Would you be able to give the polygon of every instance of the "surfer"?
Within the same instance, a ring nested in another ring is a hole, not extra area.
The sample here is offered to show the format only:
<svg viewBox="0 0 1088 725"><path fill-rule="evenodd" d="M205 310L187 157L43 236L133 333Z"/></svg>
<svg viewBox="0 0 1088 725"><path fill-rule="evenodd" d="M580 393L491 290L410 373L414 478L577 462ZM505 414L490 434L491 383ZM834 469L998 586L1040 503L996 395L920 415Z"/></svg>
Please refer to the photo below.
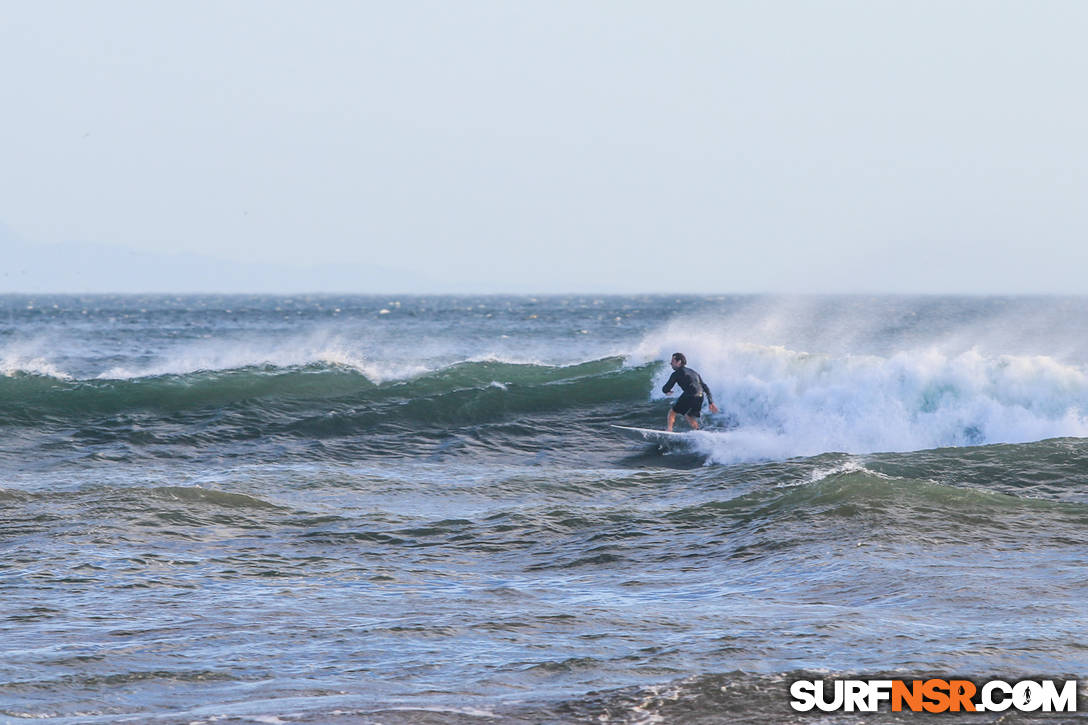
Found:
<svg viewBox="0 0 1088 725"><path fill-rule="evenodd" d="M709 402L709 408L712 413L720 412L714 403L711 390L696 371L686 367L686 358L683 353L677 352L672 355L670 364L674 371L661 391L668 396L677 383L683 392L668 413L666 430L672 432L677 413L685 416L692 429L698 430L704 395Z"/></svg>

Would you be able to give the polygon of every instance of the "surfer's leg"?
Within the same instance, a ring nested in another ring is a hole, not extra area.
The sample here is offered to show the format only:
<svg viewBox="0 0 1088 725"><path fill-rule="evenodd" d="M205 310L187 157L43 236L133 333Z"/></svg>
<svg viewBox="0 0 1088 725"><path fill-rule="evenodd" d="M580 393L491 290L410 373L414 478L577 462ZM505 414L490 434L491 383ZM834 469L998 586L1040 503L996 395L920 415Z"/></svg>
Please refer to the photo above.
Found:
<svg viewBox="0 0 1088 725"><path fill-rule="evenodd" d="M666 430L670 432L673 430L676 414L674 410L670 409L667 416L667 426Z"/></svg>
<svg viewBox="0 0 1088 725"><path fill-rule="evenodd" d="M699 420L695 417L691 415L687 415L686 418L689 424L693 430L699 430Z"/></svg>

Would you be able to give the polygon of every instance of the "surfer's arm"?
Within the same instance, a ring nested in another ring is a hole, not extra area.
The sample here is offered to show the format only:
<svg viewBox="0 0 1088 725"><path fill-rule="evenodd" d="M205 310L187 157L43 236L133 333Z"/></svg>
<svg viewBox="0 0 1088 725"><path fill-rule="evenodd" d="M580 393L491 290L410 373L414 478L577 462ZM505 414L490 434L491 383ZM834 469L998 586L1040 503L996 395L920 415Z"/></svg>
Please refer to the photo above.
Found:
<svg viewBox="0 0 1088 725"><path fill-rule="evenodd" d="M673 387L677 380L678 375L678 371L674 371L662 389L662 392L667 395L671 393Z"/></svg>
<svg viewBox="0 0 1088 725"><path fill-rule="evenodd" d="M713 401L713 396L711 391L708 385L702 380L702 386L708 402L710 411L714 413L720 412L718 408Z"/></svg>

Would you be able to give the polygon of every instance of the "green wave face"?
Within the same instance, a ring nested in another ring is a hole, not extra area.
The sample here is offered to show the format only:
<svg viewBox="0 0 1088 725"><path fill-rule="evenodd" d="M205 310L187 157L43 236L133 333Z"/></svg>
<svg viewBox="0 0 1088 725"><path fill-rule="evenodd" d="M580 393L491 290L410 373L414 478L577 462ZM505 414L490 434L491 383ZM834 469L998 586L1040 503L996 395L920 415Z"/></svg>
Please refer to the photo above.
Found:
<svg viewBox="0 0 1088 725"><path fill-rule="evenodd" d="M369 416L449 424L497 420L511 414L550 411L645 400L654 366L626 367L618 356L563 367L486 361L460 363L412 378L376 384L356 369L339 365L316 364L294 367L256 366L235 369L117 380L70 380L25 373L0 378L0 413L8 423L31 427L85 421L90 418L131 414L172 419L178 414L189 416L216 411L232 417L260 416L280 423L299 422L314 414L353 415L363 420Z"/></svg>

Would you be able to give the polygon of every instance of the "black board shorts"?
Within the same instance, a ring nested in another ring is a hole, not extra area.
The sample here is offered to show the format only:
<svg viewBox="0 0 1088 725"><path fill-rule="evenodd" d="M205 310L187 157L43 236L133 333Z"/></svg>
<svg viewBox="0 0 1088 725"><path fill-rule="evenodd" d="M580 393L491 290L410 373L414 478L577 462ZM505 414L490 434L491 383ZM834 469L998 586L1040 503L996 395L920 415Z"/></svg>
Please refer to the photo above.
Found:
<svg viewBox="0 0 1088 725"><path fill-rule="evenodd" d="M672 407L673 411L679 414L696 418L700 418L703 401L703 396L693 396L683 393Z"/></svg>

